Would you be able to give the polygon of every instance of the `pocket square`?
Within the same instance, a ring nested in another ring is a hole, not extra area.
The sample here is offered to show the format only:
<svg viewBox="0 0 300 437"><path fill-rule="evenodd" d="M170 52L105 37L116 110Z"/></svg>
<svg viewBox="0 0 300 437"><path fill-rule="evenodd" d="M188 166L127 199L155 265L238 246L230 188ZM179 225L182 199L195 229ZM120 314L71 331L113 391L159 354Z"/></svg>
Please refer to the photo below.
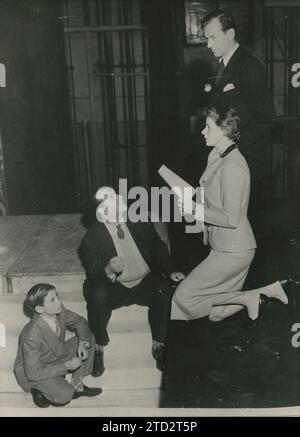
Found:
<svg viewBox="0 0 300 437"><path fill-rule="evenodd" d="M229 83L223 88L223 92L227 92L231 90L235 89L235 87L233 83Z"/></svg>

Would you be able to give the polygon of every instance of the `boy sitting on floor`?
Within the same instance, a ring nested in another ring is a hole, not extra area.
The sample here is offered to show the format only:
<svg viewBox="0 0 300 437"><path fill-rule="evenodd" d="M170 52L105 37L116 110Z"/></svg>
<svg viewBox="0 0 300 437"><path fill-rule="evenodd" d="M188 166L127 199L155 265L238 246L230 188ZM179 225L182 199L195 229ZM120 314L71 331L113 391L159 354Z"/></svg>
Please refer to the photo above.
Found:
<svg viewBox="0 0 300 437"><path fill-rule="evenodd" d="M14 367L15 376L20 386L27 392L31 391L34 403L41 408L49 407L49 405L62 406L82 396L97 396L102 392L102 388L89 388L83 384L83 377L89 375L92 371L95 348L95 341L87 322L84 318L64 308L59 298L55 287L48 284L37 284L30 289L24 302L25 308L34 314L32 319L23 329L20 335L18 352ZM65 335L67 329L76 333L74 337L65 342ZM65 378L67 372L72 372L71 382L69 384Z"/></svg>

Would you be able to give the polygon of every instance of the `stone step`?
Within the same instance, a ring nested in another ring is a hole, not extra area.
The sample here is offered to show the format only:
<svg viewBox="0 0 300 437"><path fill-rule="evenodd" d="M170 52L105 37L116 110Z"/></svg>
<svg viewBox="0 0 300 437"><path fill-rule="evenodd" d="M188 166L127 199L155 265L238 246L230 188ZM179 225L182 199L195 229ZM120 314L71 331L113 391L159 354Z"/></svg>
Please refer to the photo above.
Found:
<svg viewBox="0 0 300 437"><path fill-rule="evenodd" d="M156 364L150 353L152 340L147 318L147 308L134 305L130 307L125 307L114 311L109 326L110 343L105 348L105 362L106 370L103 376L97 379L90 377L85 378L86 384L92 386L99 385L105 390L110 390L111 394L107 402L102 400L104 406L126 405L126 396L137 390L141 400L135 404L158 406L159 392L161 381L161 374L156 368ZM6 348L0 347L0 360L1 364L0 383L0 393L13 392L22 394L22 390L18 385L12 371L17 349L19 332L29 319L22 313L22 304L24 297L20 295L1 295L0 300L0 322L6 326ZM80 293L62 293L62 298L67 308L85 316L85 302ZM119 402L118 398L119 390L124 390L123 396ZM113 393L116 389L115 399Z"/></svg>
<svg viewBox="0 0 300 437"><path fill-rule="evenodd" d="M109 333L126 332L149 332L148 319L148 308L135 305L133 306L121 308L117 310L113 311L111 319L108 327ZM23 300L20 300L20 296L10 295L2 295L0 298L0 335L5 329L6 333L6 336L18 336L23 327L31 320L23 313ZM66 308L87 318L86 304L82 297L75 294L72 299L70 295L67 299L63 299ZM68 295L67 292L64 297Z"/></svg>
<svg viewBox="0 0 300 437"><path fill-rule="evenodd" d="M0 225L1 229L0 238L0 292L7 292L7 274L10 267L24 254L29 243L47 223L49 219L47 215L39 216L26 215L24 216L0 216Z"/></svg>
<svg viewBox="0 0 300 437"><path fill-rule="evenodd" d="M11 326L23 327L27 323L29 319L23 312L23 306L24 298L19 295L8 294L6 295L0 295L0 323L6 324L7 330ZM147 308L136 305L133 305L129 307L124 307L112 312L112 316L110 321L110 325L114 325L115 323L136 322L147 322ZM66 308L79 314L86 318L87 316L86 303L81 293L61 293L60 297Z"/></svg>
<svg viewBox="0 0 300 437"><path fill-rule="evenodd" d="M111 333L110 337L111 341L105 348L105 364L107 372L117 370L144 371L146 372L154 370L156 371L156 364L151 354L151 349L152 341L150 332L138 333L132 333L124 332L122 333ZM6 347L0 349L1 372L12 373L18 345L18 337L8 337ZM4 390L0 382L0 391Z"/></svg>
<svg viewBox="0 0 300 437"><path fill-rule="evenodd" d="M113 390L146 389L159 389L161 386L161 379L162 375L161 372L156 369L137 369L134 368L130 369L117 369L113 370L107 369L103 375L99 378L94 378L90 375L84 379L86 385L90 386L101 387L105 390ZM0 371L0 388L1 392L22 392L22 388L18 384L12 372L4 372Z"/></svg>
<svg viewBox="0 0 300 437"><path fill-rule="evenodd" d="M145 354L150 353L152 342L151 336L150 332L138 332L134 333L128 332L119 333L111 333L110 338L110 342L105 348L105 355L118 355L116 356L124 355ZM14 336L13 337L7 336L6 341L6 346L0 348L0 362L4 361L6 357L15 357L18 345L18 337Z"/></svg>
<svg viewBox="0 0 300 437"><path fill-rule="evenodd" d="M109 423L112 417L124 417L123 423L128 423L127 417L157 417L166 415L165 409L161 409L158 407L148 407L138 406L120 407L108 406L81 408L83 407L76 407L73 402L71 406L59 407L51 407L44 409L35 407L27 408L14 408L0 407L0 417L49 417L53 418L62 417L69 417L73 418L80 417L91 417L102 418L98 421L100 432L101 430L101 423ZM168 414L175 417L179 410L173 409L173 410L169 409ZM195 415L198 411L194 410L188 410L187 416ZM224 415L229 415L226 411Z"/></svg>
<svg viewBox="0 0 300 437"><path fill-rule="evenodd" d="M84 271L77 252L82 237L86 231L81 222L81 214L59 214L46 216L46 221L41 221L39 216L32 216L29 220L31 228L37 227L36 231L26 236L26 243L25 248L21 251L17 252L16 257L8 265L5 272L8 279L8 289L14 293L26 293L31 286L39 282L47 282L57 286L59 290L72 291L81 291L82 283L84 279ZM11 232L11 235L7 242L7 245L10 250L14 236ZM15 223L15 218L11 217L11 222ZM14 228L18 225L16 221Z"/></svg>
<svg viewBox="0 0 300 437"><path fill-rule="evenodd" d="M164 408L143 406L142 404L135 407L130 405L126 407L122 406L106 406L102 405L100 410L98 406L94 407L78 407L74 404L80 400L77 400L62 408L50 407L46 409L42 409L35 407L20 408L6 407L0 407L0 417L73 417L101 417L99 424L99 428L101 432L101 423L107 423L111 420L113 423L113 417L125 417L120 423L126 423L126 417L148 417L152 418L165 417L185 417L189 418L194 417L290 417L299 417L299 406L294 407L266 408L172 408Z"/></svg>
<svg viewBox="0 0 300 437"><path fill-rule="evenodd" d="M8 284L7 289L12 291L13 294L20 295L24 297L30 288L34 285L38 283L46 283L51 284L56 287L59 292L68 293L76 292L77 293L82 293L83 285L85 278L85 272L66 272L58 274L54 273L34 273L30 274L20 273L9 273L7 276L7 280Z"/></svg>
<svg viewBox="0 0 300 437"><path fill-rule="evenodd" d="M106 346L105 351L105 363L106 369L113 370L121 368L126 369L138 368L143 369L151 369L155 368L155 363L152 356L148 350L144 353L125 354L113 353L108 352ZM14 350L14 355L4 354L0 353L1 361L1 370L5 372L10 372L13 368L16 354ZM1 392L1 386L0 389Z"/></svg>
<svg viewBox="0 0 300 437"><path fill-rule="evenodd" d="M123 407L159 407L160 389L128 389L108 390L110 389L102 391L104 392L99 396L92 398L85 397L73 401L64 407L59 408L55 407L55 411L62 411L65 409L83 408L84 409L96 408ZM33 403L31 394L22 392L14 393L10 392L0 393L0 416L1 414L1 409L5 407L17 412L18 410L23 409L26 416L32 409L34 416L39 409Z"/></svg>

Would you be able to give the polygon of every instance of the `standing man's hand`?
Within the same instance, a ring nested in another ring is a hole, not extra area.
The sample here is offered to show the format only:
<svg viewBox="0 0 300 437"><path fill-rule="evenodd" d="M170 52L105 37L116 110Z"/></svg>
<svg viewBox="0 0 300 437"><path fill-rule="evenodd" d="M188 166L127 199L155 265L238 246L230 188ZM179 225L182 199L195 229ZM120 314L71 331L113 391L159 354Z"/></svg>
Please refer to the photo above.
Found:
<svg viewBox="0 0 300 437"><path fill-rule="evenodd" d="M174 282L178 282L182 281L185 277L185 274L181 272L172 272L170 275L170 279Z"/></svg>

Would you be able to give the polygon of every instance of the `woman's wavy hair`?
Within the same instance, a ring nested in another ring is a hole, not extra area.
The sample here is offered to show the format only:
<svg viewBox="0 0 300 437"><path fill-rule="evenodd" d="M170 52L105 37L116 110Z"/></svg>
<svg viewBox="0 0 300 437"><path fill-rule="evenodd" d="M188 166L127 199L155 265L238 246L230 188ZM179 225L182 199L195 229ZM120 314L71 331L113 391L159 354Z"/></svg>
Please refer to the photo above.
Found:
<svg viewBox="0 0 300 437"><path fill-rule="evenodd" d="M217 126L219 126L227 137L231 140L235 142L239 141L240 135L240 130L241 120L239 116L237 115L237 111L233 108L221 104L212 105L208 106L204 109L204 115L213 119Z"/></svg>

